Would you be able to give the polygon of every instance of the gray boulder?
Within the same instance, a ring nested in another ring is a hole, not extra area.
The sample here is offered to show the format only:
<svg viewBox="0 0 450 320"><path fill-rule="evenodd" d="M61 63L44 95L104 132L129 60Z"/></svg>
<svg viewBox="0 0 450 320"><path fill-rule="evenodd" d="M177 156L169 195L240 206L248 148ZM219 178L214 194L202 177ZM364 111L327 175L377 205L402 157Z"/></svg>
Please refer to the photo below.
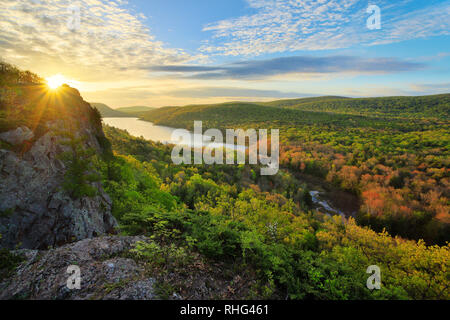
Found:
<svg viewBox="0 0 450 320"><path fill-rule="evenodd" d="M155 279L147 277L143 266L137 263L132 259L123 257L136 241L145 241L146 237L128 237L114 236L112 237L100 237L93 239L87 239L50 250L43 251L24 249L18 250L14 253L26 256L25 260L18 268L14 276L0 283L0 300L7 299L36 299L43 300L66 299L72 300L91 299L138 300L156 299L154 287ZM80 288L70 288L67 284L71 274L67 272L69 266L78 266L80 273Z"/></svg>
<svg viewBox="0 0 450 320"><path fill-rule="evenodd" d="M25 125L14 130L8 131L9 132L0 133L0 140L6 141L7 142L13 145L19 145L23 143L25 141L33 139L34 135L32 131L27 127Z"/></svg>

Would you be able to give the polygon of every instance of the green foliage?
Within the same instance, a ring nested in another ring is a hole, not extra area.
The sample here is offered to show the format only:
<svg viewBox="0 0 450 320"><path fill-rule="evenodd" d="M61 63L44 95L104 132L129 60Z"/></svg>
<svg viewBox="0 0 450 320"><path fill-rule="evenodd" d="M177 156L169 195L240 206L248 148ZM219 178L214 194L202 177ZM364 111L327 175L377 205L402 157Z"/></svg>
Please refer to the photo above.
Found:
<svg viewBox="0 0 450 320"><path fill-rule="evenodd" d="M9 85L26 84L36 84L43 83L44 80L37 75L29 71L23 71L12 65L6 62L0 61L0 87L11 86Z"/></svg>
<svg viewBox="0 0 450 320"><path fill-rule="evenodd" d="M294 100L287 106L297 109L311 111L318 111L338 113L391 116L394 117L448 119L450 115L450 94L441 94L439 95L408 97L392 97L370 98L359 98L355 99L343 98L334 98L311 100L306 99ZM278 104L275 100L274 105Z"/></svg>
<svg viewBox="0 0 450 320"><path fill-rule="evenodd" d="M136 244L129 254L146 265L149 272L166 275L189 268L192 258L200 255L212 262L226 262L234 268L231 272L250 270L257 278L251 294L255 298L331 299L449 299L450 244L426 245L424 241L411 241L391 236L385 231L415 238L425 235L432 241L445 241L448 234L438 221L448 215L448 160L450 135L448 131L448 95L410 98L353 99L326 97L274 102L265 104L233 103L216 105L163 108L146 113L144 118L159 123L190 128L194 120L203 120L206 128L248 128L253 127L281 129L281 163L284 168L275 176L259 177L257 166L218 166L173 165L170 156L171 146L131 137L124 131L105 126L106 139L98 129L96 136L104 152L101 157L83 146L83 140L67 135L70 151L61 155L68 168L63 187L75 198L95 195L94 182L101 180L112 201L112 211L126 235L145 235L151 239ZM38 98L48 93L40 86L22 86L16 73L14 84L1 87L3 97L8 97L8 102L0 107L0 132L10 125L28 125L37 135L45 133L47 121L64 119L70 132L85 122L100 130L100 113L82 100L77 91L66 86L61 89L62 104L54 97L42 102ZM310 210L312 202L307 185L296 179L300 173L327 179L330 184L358 195L362 203L357 220L382 233L360 226L351 218L344 220L339 216L331 218ZM382 290L370 291L366 286L366 268L374 263L382 269ZM7 250L1 250L0 257L2 276L9 276L21 260ZM174 289L168 281L158 284L160 295L167 298Z"/></svg>
<svg viewBox="0 0 450 320"><path fill-rule="evenodd" d="M360 204L358 219L360 224L371 226L378 232L385 228L393 234L412 239L424 239L430 244L437 243L442 245L450 240L448 230L450 220L448 194L450 146L449 117L450 94L431 96L354 99L338 97L322 97L275 101L267 103L231 103L162 108L148 112L141 118L160 124L192 129L194 120L203 120L203 128L243 128L276 128L280 130L281 148L280 165L294 173L300 173L325 179L336 187L357 196ZM307 194L290 191L281 193L286 197L302 203L305 211L312 204ZM173 191L184 201L188 196L182 188ZM260 187L266 184L250 172L250 178ZM187 199L188 207L193 208L193 199Z"/></svg>
<svg viewBox="0 0 450 320"><path fill-rule="evenodd" d="M9 208L2 210L0 210L0 218L5 217L9 217L14 214L16 208L14 206L13 208Z"/></svg>
<svg viewBox="0 0 450 320"><path fill-rule="evenodd" d="M176 199L168 193L160 189L161 181L151 163L141 163L131 156L117 156L102 166L103 185L106 191L112 198L113 202L112 212L115 217L120 220L126 213L128 215L127 220L132 215L137 215L144 214L150 205L162 211L171 210L176 207Z"/></svg>
<svg viewBox="0 0 450 320"><path fill-rule="evenodd" d="M8 277L12 276L17 267L24 259L21 255L18 255L11 252L7 249L6 248L2 248L1 250L0 248L0 282L4 279L8 278Z"/></svg>
<svg viewBox="0 0 450 320"><path fill-rule="evenodd" d="M164 270L182 267L186 252L194 251L213 261L226 261L254 271L258 279L252 290L252 296L258 298L323 299L402 299L421 298L437 299L449 296L444 275L450 247L424 247L423 243L414 242L391 244L382 241L398 241L386 234L378 234L358 226L351 219L346 225L339 219L330 221L314 214L304 212L301 208L301 203L310 201L307 185L298 184L289 174L281 172L277 176L266 178L256 177L256 182L249 167L211 166L173 166L166 160L171 150L166 146L130 137L120 130L105 128L114 148L122 153L130 152L133 156L116 156L114 161L109 164L109 179L105 180L105 186L120 184L121 193L109 190L115 207L122 205L120 220L124 232L135 235L142 234L149 236L153 241L140 247L134 254L148 262L153 269ZM383 271L381 291L370 291L366 286L366 268L373 263L379 265ZM153 190L158 190L178 203L172 206L163 206L158 193L152 191L147 199L136 186L143 176L152 178L155 183L143 183ZM259 189L266 184L271 186L272 193ZM406 280L404 274L415 274L414 279ZM162 292L169 294L172 288L161 288ZM122 195L130 192L131 201ZM138 158L152 161L140 162ZM429 266L421 262L430 261ZM414 289L415 284L422 289Z"/></svg>
<svg viewBox="0 0 450 320"><path fill-rule="evenodd" d="M83 139L79 138L77 139L69 134L69 139L64 143L70 147L72 151L64 152L60 156L67 168L62 186L64 190L68 192L75 200L84 197L93 197L97 195L98 191L97 187L92 184L101 180L100 175L95 170L93 166L93 158L96 154L95 150L91 148L87 149L83 147Z"/></svg>
<svg viewBox="0 0 450 320"><path fill-rule="evenodd" d="M188 265L191 259L188 250L182 247L178 247L174 244L163 246L159 245L158 243L153 241L147 242L141 242L143 241L135 243L134 248L130 250L130 253L137 259L146 261L149 264L154 268L161 267L167 268L168 265L172 268L180 268Z"/></svg>

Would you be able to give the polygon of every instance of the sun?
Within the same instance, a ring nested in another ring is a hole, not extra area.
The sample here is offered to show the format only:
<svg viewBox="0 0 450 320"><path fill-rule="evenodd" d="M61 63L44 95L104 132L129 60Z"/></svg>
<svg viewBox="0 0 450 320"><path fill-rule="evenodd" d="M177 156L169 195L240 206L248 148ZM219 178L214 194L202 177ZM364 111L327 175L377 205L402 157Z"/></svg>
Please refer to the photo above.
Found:
<svg viewBox="0 0 450 320"><path fill-rule="evenodd" d="M59 74L46 78L47 84L48 85L50 89L54 90L58 89L61 85L70 83L71 81L66 78L62 75L60 74Z"/></svg>

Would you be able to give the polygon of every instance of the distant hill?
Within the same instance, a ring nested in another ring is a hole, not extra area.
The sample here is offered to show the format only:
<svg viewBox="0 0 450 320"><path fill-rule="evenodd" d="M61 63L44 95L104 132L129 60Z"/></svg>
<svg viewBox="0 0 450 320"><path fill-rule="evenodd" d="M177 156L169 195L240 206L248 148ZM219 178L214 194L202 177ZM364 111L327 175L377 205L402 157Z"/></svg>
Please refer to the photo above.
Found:
<svg viewBox="0 0 450 320"><path fill-rule="evenodd" d="M133 114L134 115L138 113L146 112L156 109L152 107L142 106L132 106L130 107L124 107L115 109L117 110L117 111L129 114Z"/></svg>
<svg viewBox="0 0 450 320"><path fill-rule="evenodd" d="M191 127L194 120L207 120L211 123L215 123L217 128L223 124L246 119L255 115L261 116L261 109L272 111L281 111L277 108L263 106L251 103L235 102L230 103L203 105L191 105L183 107L162 107L142 114L141 119L164 125L179 127Z"/></svg>
<svg viewBox="0 0 450 320"><path fill-rule="evenodd" d="M415 118L430 118L441 119L444 117L448 118L450 114L449 110L450 106L450 94L437 94L439 95L417 96L399 96L387 97L365 98L352 98L336 96L327 96L307 98L277 100L268 102L258 103L261 105L284 108L290 108L307 111L316 111L347 114L396 117Z"/></svg>
<svg viewBox="0 0 450 320"><path fill-rule="evenodd" d="M307 123L311 124L321 122L325 119L333 122L340 121L344 121L348 118L352 117L356 119L358 117L338 114L331 117L327 113L304 111L292 109L260 105L252 103L242 103L228 103L208 105L193 105L182 107L167 107L159 108L144 114L140 119L149 121L157 124L180 128L192 129L195 120L199 120L204 121L204 127L224 129L231 128L239 125L249 126L253 123L267 122L272 124L277 123L290 123L294 126L301 123Z"/></svg>
<svg viewBox="0 0 450 320"><path fill-rule="evenodd" d="M309 100L307 99L290 100L291 103L281 101L275 101L268 104L275 106L280 106L307 111L319 111L346 114L368 115L397 117L408 118L423 118L446 119L450 118L450 94L437 94L439 95L415 96L401 96L368 98L351 98L329 97L321 97Z"/></svg>
<svg viewBox="0 0 450 320"><path fill-rule="evenodd" d="M92 107L94 107L98 109L102 117L132 117L132 116L126 113L115 110L105 104L101 103L90 103Z"/></svg>
<svg viewBox="0 0 450 320"><path fill-rule="evenodd" d="M360 99L336 97L324 97L274 101L265 103L232 102L219 104L191 105L180 107L163 107L141 114L140 118L161 125L192 129L194 120L203 120L205 127L221 129L238 126L251 127L252 123L260 123L265 122L274 125L289 125L295 127L302 125L337 125L341 127L370 126L380 128L394 125L398 128L416 124L418 129L422 127L418 123L424 121L435 121L439 122L446 121L450 118L450 94L414 97L402 97L368 98Z"/></svg>
<svg viewBox="0 0 450 320"><path fill-rule="evenodd" d="M164 107L143 113L139 116L144 120L164 125L182 127L191 127L193 120L203 120L220 127L227 125L246 122L265 121L305 122L327 120L332 113L335 120L357 116L362 117L400 119L432 119L437 121L448 120L450 116L450 94L441 94L428 96L364 98L351 98L331 96L282 100L255 103L243 102L231 102L218 104L190 105L182 107Z"/></svg>
<svg viewBox="0 0 450 320"><path fill-rule="evenodd" d="M259 103L259 104L268 106L281 107L287 107L306 103L321 102L323 102L329 100L346 99L350 99L350 98L338 96L322 96L318 97L309 97L305 98L289 99L285 99Z"/></svg>

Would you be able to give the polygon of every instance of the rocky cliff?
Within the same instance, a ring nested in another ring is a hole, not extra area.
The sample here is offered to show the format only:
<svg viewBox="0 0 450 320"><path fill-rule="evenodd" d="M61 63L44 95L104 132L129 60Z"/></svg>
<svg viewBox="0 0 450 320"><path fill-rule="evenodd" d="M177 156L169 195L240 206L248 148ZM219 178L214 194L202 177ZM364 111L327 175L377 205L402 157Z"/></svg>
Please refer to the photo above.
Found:
<svg viewBox="0 0 450 320"><path fill-rule="evenodd" d="M80 148L93 150L100 155L104 151L101 142L105 139L101 126L100 119L93 108L83 100L75 89L64 86L56 99L48 98L45 103L33 100L43 89L39 88L21 95L21 101L17 102L14 109L5 109L6 119L10 130L0 132L0 247L15 248L41 249L114 232L118 224L111 214L111 201L99 182L89 183L96 191L94 196L75 197L62 187L68 168L61 155L72 152L67 142L67 132L75 139L79 139ZM14 123L25 124L14 128ZM20 115L25 119L21 122Z"/></svg>

